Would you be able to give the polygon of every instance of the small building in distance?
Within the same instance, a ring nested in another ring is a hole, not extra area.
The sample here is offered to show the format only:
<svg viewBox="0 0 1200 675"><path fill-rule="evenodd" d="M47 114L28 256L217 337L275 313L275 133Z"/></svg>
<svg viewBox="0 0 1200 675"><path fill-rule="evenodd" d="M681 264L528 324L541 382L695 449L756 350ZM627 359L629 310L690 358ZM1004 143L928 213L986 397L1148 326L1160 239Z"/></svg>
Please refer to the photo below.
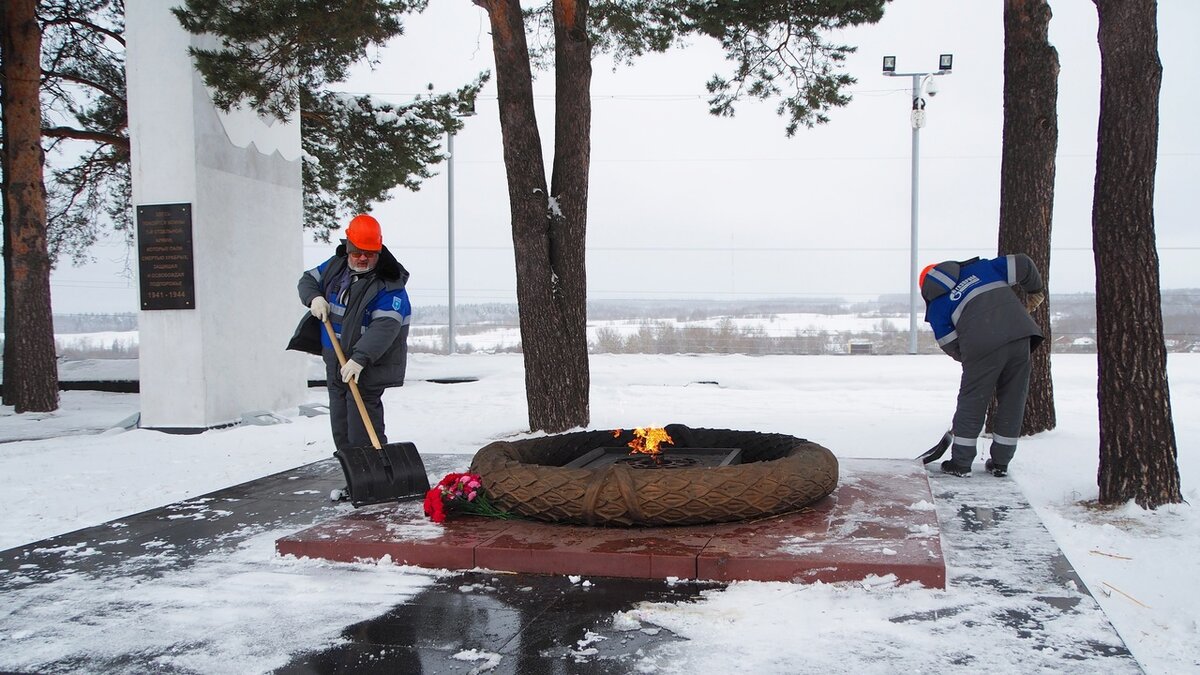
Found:
<svg viewBox="0 0 1200 675"><path fill-rule="evenodd" d="M874 344L872 341L864 339L852 339L848 341L848 353L851 355L869 355L874 353Z"/></svg>

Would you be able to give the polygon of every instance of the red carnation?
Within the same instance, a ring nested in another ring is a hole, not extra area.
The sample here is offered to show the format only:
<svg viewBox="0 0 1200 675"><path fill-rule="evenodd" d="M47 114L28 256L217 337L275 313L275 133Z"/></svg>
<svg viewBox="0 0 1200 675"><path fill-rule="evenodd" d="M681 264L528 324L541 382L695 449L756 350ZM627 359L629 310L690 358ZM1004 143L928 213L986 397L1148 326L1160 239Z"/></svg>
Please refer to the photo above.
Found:
<svg viewBox="0 0 1200 675"><path fill-rule="evenodd" d="M424 511L426 516L430 518L433 522L440 523L445 521L446 515L443 503L441 491L439 487L434 487L427 492L424 502Z"/></svg>
<svg viewBox="0 0 1200 675"><path fill-rule="evenodd" d="M485 493L482 483L482 479L479 475L467 473L449 473L426 493L424 504L425 515L435 522L442 524L451 513L463 513L505 519L516 517L492 504Z"/></svg>

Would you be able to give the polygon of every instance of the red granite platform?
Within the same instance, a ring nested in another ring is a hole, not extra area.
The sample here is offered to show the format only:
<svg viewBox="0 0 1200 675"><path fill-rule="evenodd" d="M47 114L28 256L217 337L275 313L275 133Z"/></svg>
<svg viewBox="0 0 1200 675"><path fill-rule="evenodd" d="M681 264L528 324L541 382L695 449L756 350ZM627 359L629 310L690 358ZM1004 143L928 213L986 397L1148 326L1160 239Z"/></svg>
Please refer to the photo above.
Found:
<svg viewBox="0 0 1200 675"><path fill-rule="evenodd" d="M892 575L900 582L918 582L928 587L944 588L946 575L936 514L926 472L919 462L906 460L843 459L839 486L831 496L799 512L748 522L697 526L641 528L601 528L456 516L440 526L425 519L419 502L371 506L276 540L279 554L349 562L390 556L395 563L454 570L480 568L515 572L618 577L821 582L853 581Z"/></svg>

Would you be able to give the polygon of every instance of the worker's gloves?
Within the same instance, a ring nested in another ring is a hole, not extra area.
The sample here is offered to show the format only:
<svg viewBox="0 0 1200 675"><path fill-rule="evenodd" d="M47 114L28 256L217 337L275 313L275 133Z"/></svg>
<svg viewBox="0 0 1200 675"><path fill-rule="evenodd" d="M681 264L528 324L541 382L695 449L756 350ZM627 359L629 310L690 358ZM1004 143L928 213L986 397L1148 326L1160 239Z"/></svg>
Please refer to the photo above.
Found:
<svg viewBox="0 0 1200 675"><path fill-rule="evenodd" d="M341 367L340 374L343 382L348 383L352 381L357 383L360 374L364 366L353 360L349 360Z"/></svg>
<svg viewBox="0 0 1200 675"><path fill-rule="evenodd" d="M1036 292L1028 295L1025 303L1025 307L1028 312L1032 313L1042 304L1045 299L1045 294L1042 292Z"/></svg>
<svg viewBox="0 0 1200 675"><path fill-rule="evenodd" d="M311 302L310 307L311 314L320 321L324 321L328 318L330 306L326 299L318 294Z"/></svg>

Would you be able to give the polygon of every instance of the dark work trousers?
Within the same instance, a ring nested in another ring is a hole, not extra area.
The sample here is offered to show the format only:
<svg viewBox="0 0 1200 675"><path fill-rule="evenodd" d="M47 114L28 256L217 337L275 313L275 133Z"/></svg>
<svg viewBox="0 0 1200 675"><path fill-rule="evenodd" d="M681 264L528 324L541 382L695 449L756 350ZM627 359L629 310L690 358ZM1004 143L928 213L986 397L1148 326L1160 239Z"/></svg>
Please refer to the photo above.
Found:
<svg viewBox="0 0 1200 675"><path fill-rule="evenodd" d="M347 383L342 382L339 365L336 360L327 358L326 360L331 429L336 449L343 450L352 448L373 447L352 393ZM384 410L381 399L385 389L359 385L358 389L381 446L387 444L384 421Z"/></svg>
<svg viewBox="0 0 1200 675"><path fill-rule="evenodd" d="M1013 457L1022 426L1031 368L1029 337L1025 337L1006 344L987 355L962 364L962 375L952 429L954 437L952 455L953 464L968 468L976 457L978 439L983 427L987 409L994 395L997 400L990 456L996 464L1007 465Z"/></svg>

